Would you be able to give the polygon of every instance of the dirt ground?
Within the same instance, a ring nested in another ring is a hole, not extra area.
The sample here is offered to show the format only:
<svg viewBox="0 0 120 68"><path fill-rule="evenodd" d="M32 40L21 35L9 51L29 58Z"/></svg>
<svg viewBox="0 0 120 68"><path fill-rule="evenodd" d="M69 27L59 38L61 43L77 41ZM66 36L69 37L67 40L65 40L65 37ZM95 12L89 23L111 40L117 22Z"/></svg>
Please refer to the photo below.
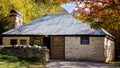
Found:
<svg viewBox="0 0 120 68"><path fill-rule="evenodd" d="M50 61L47 65L46 63L46 68L120 68L120 65L107 64L103 63L89 62L85 62L81 61L83 62L79 61L69 61L55 60L50 60Z"/></svg>

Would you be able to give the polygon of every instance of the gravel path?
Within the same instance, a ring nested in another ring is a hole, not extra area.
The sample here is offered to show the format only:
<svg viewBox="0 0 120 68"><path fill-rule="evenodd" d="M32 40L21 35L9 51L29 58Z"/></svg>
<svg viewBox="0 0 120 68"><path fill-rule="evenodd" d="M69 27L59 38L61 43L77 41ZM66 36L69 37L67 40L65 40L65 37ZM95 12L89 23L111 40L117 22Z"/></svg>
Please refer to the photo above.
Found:
<svg viewBox="0 0 120 68"><path fill-rule="evenodd" d="M46 66L46 68L120 68L120 66L116 65L107 64L101 63L89 62L85 62L73 61L69 61L55 60L50 60L50 61Z"/></svg>

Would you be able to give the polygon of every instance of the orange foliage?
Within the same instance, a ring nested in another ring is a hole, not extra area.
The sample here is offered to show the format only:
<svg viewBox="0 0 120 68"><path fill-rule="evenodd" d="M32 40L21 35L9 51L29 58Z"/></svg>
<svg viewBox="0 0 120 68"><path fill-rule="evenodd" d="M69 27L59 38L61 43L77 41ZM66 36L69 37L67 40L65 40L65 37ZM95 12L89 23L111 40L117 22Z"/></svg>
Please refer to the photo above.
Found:
<svg viewBox="0 0 120 68"><path fill-rule="evenodd" d="M60 2L65 3L73 2L77 0L60 0Z"/></svg>
<svg viewBox="0 0 120 68"><path fill-rule="evenodd" d="M60 0L60 2L65 3L67 3L67 0Z"/></svg>
<svg viewBox="0 0 120 68"><path fill-rule="evenodd" d="M88 16L92 14L93 16L98 17L99 17L106 14L111 13L111 11L109 11L109 9L105 7L110 7L110 5L115 4L117 5L119 3L118 0L112 0L114 1L108 0L103 0L95 1L97 0L92 0L90 1L81 1L83 2L77 1L75 3L76 7L75 8L73 11L74 12L81 12L79 13L84 14ZM82 4L82 8L81 6ZM83 6L83 4L84 4L84 5ZM86 9L87 9L87 10L86 11Z"/></svg>

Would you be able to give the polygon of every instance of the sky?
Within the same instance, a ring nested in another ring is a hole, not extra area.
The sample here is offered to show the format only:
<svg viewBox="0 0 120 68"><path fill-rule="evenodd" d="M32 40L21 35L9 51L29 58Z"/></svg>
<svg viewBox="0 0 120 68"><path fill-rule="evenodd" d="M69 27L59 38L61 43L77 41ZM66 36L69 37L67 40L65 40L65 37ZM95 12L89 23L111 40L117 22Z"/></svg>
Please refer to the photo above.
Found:
<svg viewBox="0 0 120 68"><path fill-rule="evenodd" d="M74 7L75 9L75 7L74 3L68 3L66 4L62 4L61 7L62 7L68 11L70 14L72 11Z"/></svg>
<svg viewBox="0 0 120 68"><path fill-rule="evenodd" d="M74 7L74 10L77 10L79 8L75 8L75 3L73 2L74 3L70 3L62 4L61 7L65 9L70 13L72 13ZM85 5L86 4L83 3L79 4L79 7L84 7ZM88 8L83 9L88 12L90 12L90 9ZM98 3L100 5L104 5L102 3ZM78 1L78 3L79 3L79 2Z"/></svg>

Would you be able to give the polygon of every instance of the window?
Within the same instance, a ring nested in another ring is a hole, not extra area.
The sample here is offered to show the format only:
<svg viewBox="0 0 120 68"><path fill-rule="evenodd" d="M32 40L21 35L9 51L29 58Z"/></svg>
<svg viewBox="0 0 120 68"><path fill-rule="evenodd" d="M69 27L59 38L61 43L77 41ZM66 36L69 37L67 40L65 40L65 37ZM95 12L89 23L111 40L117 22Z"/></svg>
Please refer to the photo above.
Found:
<svg viewBox="0 0 120 68"><path fill-rule="evenodd" d="M10 45L17 45L17 39L11 39L10 41Z"/></svg>
<svg viewBox="0 0 120 68"><path fill-rule="evenodd" d="M27 40L23 39L21 40L20 41L20 45L27 45Z"/></svg>
<svg viewBox="0 0 120 68"><path fill-rule="evenodd" d="M43 43L43 37L35 36L34 39L34 45L41 45L42 47Z"/></svg>
<svg viewBox="0 0 120 68"><path fill-rule="evenodd" d="M89 44L89 37L84 36L82 37L81 38L81 44Z"/></svg>

